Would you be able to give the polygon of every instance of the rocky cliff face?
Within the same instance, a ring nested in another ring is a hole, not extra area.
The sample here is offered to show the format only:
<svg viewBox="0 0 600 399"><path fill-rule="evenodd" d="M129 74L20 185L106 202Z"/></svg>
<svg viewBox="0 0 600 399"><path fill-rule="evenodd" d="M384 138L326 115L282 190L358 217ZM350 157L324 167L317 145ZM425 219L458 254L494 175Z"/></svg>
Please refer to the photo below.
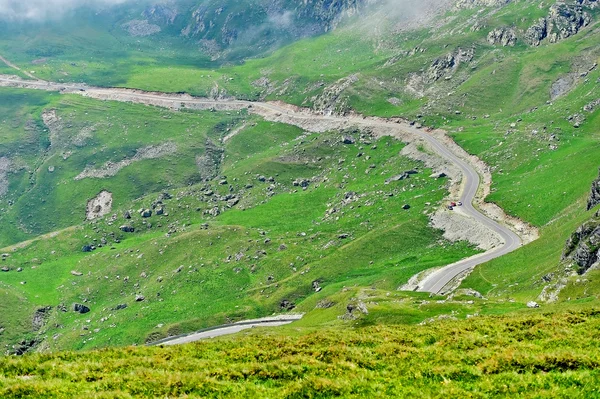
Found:
<svg viewBox="0 0 600 399"><path fill-rule="evenodd" d="M267 47L272 43L309 36L326 32L336 27L343 18L360 12L372 0L308 0L301 2L286 0L261 0L252 4L245 4L249 1L230 2L214 1L204 2L200 5L193 7L187 23L182 30L182 36L203 41L205 45L209 45L214 49L223 49L238 42L244 43L250 42L258 46Z"/></svg>
<svg viewBox="0 0 600 399"><path fill-rule="evenodd" d="M563 258L572 260L578 267L578 272L582 274L599 261L600 254L600 212L597 212L592 219L582 225L574 232L567 242L564 253Z"/></svg>
<svg viewBox="0 0 600 399"><path fill-rule="evenodd" d="M596 206L596 205L600 204L600 175L592 184L590 196L588 200L587 209L589 210Z"/></svg>
<svg viewBox="0 0 600 399"><path fill-rule="evenodd" d="M294 40L327 32L337 27L344 18L362 12L369 4L382 3L388 0L215 0L172 0L159 2L147 6L136 19L123 21L120 26L132 36L149 36L164 32L173 35L178 35L188 40L198 43L202 49L215 58L231 53L232 49L243 52L259 53Z"/></svg>

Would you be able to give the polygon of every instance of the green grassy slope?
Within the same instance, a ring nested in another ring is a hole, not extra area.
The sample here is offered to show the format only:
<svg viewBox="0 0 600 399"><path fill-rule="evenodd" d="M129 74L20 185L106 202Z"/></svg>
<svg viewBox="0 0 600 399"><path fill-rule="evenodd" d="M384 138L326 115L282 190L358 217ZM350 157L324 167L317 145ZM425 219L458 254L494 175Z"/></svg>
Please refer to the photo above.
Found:
<svg viewBox="0 0 600 399"><path fill-rule="evenodd" d="M481 317L467 321L444 321L417 327L395 327L383 326L355 329L330 329L314 333L287 327L288 336L281 336L277 331L246 333L236 339L228 338L176 347L127 348L78 353L40 354L0 359L0 394L8 399L26 396L48 397L100 396L121 397L270 397L279 398L334 397L455 397L593 398L598 396L598 310L589 307L584 309L542 313L538 311L507 317Z"/></svg>
<svg viewBox="0 0 600 399"><path fill-rule="evenodd" d="M428 216L447 193L447 180L433 178L421 163L399 156L403 144L391 138L374 139L356 132L344 132L355 137L355 145L342 144L341 133L308 134L297 128L263 121L255 117L236 113L178 113L142 106L42 95L49 103L29 109L26 101L16 102L16 110L26 109L34 118L51 106L60 118L61 129L50 123L51 148L23 159L38 167L27 190L18 191L20 186L14 183L5 202L14 199L3 219L7 225L12 218L25 225L31 219L40 233L64 227L83 219L86 201L102 188L114 193L113 210L104 218L2 250L9 255L1 264L9 268L0 278L27 300L28 312L20 316L27 321L36 309L52 305L45 328L29 335L51 348L86 348L136 343L223 322L279 312L284 299L302 308L304 299L320 296L313 288L313 281L332 292L351 285L395 289L420 270L453 262L477 251L463 243L450 244L428 225ZM97 167L132 156L138 148L167 142L177 145L177 152L154 159L139 160L104 178L74 179L88 164ZM212 156L215 177L204 175L197 157ZM409 179L385 184L385 180L406 170L418 171ZM84 316L72 312L73 303L84 303L93 310ZM89 144L83 147L72 144L84 130ZM155 210L152 218L143 218L136 210L143 208ZM294 185L294 181L308 179L307 189ZM121 231L122 224L135 228L134 234ZM99 247L92 253L81 252L86 245ZM136 293L146 296L144 302L135 302ZM10 344L10 337L0 335L0 340ZM119 304L129 305L126 309L114 310ZM130 209L131 220L122 216ZM6 239L14 238L7 229ZM228 204L234 197L239 203Z"/></svg>

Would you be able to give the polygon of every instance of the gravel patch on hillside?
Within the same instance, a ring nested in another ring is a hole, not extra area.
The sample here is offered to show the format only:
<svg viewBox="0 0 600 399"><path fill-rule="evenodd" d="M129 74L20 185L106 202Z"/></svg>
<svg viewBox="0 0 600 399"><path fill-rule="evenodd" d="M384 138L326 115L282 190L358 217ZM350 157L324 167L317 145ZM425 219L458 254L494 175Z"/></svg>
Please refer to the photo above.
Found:
<svg viewBox="0 0 600 399"><path fill-rule="evenodd" d="M92 199L88 201L86 209L86 219L91 220L102 217L108 214L112 210L113 196L110 192L104 190Z"/></svg>

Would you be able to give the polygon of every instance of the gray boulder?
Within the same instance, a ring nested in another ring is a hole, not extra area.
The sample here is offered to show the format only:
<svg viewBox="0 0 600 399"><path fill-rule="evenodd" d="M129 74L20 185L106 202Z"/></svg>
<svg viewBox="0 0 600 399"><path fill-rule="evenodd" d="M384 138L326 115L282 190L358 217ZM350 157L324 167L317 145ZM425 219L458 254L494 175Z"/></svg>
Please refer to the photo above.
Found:
<svg viewBox="0 0 600 399"><path fill-rule="evenodd" d="M90 308L82 304L76 303L73 306L73 310L78 313L83 314L90 312Z"/></svg>

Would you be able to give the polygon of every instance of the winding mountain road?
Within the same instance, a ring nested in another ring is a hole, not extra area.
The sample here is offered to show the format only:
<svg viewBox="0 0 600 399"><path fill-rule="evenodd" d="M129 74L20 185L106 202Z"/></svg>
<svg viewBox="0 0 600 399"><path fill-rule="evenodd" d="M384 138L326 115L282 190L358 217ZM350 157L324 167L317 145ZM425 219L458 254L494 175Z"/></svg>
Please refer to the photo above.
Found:
<svg viewBox="0 0 600 399"><path fill-rule="evenodd" d="M399 120L388 120L357 115L341 116L319 114L282 103L244 101L240 100L219 100L193 97L186 95L146 92L128 89L91 87L81 84L64 84L42 81L29 81L7 76L0 76L0 86L53 91L76 94L96 99L147 104L175 109L185 108L198 109L233 110L246 109L269 120L295 125L312 132L321 132L355 126L369 129L378 135L390 135L406 141L414 141L415 137L425 141L436 154L459 168L463 176L461 200L464 204L461 208L461 213L473 219L501 237L503 244L483 253L441 268L430 274L420 281L416 290L434 293L440 293L452 280L478 265L518 249L522 244L521 238L507 227L491 219L476 209L473 204L480 182L480 177L475 168L452 151L452 149L437 138L426 132Z"/></svg>

